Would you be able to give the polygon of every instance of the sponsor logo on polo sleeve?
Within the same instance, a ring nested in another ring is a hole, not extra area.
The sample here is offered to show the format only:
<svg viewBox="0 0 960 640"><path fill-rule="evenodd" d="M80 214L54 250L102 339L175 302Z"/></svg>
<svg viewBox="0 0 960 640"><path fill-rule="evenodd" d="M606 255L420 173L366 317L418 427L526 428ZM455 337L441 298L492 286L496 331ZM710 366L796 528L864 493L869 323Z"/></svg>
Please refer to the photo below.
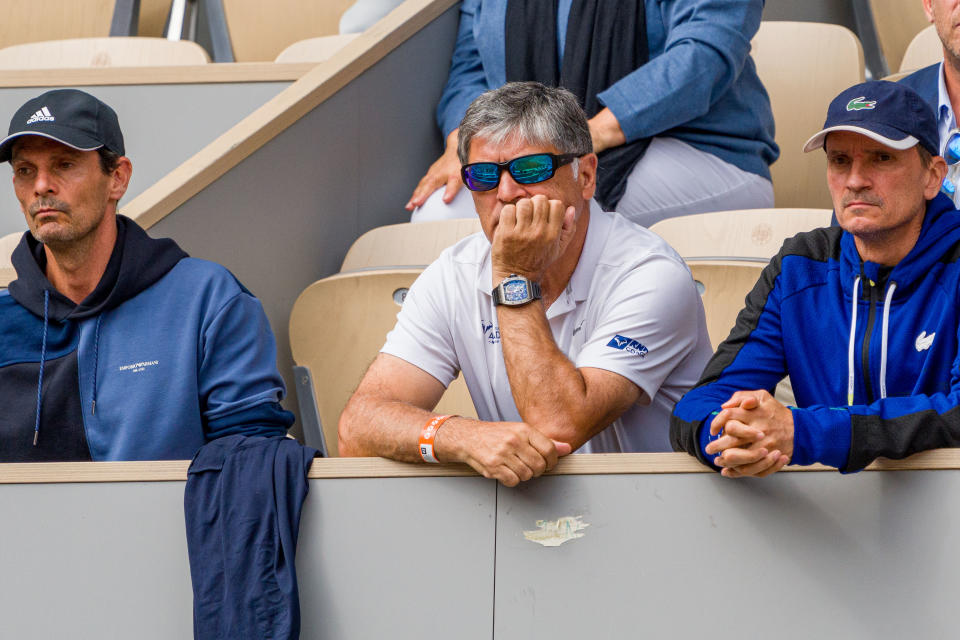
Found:
<svg viewBox="0 0 960 640"><path fill-rule="evenodd" d="M648 348L638 341L621 335L617 334L605 345L617 350L621 350L634 355L639 355L642 359L648 352Z"/></svg>

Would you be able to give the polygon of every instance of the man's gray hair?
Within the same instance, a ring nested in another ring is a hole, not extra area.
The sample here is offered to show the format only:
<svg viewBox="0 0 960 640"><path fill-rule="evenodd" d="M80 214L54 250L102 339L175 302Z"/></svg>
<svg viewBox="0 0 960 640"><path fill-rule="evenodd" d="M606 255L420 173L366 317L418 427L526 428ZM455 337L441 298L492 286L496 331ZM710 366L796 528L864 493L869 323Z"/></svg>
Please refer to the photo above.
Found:
<svg viewBox="0 0 960 640"><path fill-rule="evenodd" d="M459 128L458 155L461 163L467 164L471 142L474 137L483 138L486 143L498 146L515 135L528 144L535 145L553 146L562 154L575 154L579 156L592 152L592 141L586 115L574 95L565 89L548 87L538 82L510 82L497 89L486 92L475 99L468 108Z"/></svg>

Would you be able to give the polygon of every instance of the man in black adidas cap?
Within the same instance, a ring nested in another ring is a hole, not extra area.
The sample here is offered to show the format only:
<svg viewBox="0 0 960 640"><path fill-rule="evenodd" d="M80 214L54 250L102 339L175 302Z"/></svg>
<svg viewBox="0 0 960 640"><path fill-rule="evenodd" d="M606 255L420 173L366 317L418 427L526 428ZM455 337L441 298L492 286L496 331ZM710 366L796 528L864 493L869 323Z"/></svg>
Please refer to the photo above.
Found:
<svg viewBox="0 0 960 640"><path fill-rule="evenodd" d="M937 123L933 112L918 94L903 84L880 81L863 83L845 90L831 103L823 129L809 139L803 150L826 152L828 181L839 226L799 234L787 241L760 277L728 338L719 347L698 384L676 404L670 425L673 448L686 451L730 477L771 474L787 464L823 463L847 471L859 471L878 457L901 458L921 450L960 445L960 218L950 199L939 191L947 167L939 152ZM789 373L798 406L785 407L771 395L776 383Z"/></svg>
<svg viewBox="0 0 960 640"><path fill-rule="evenodd" d="M286 389L277 371L275 342L260 304L230 273L218 265L188 257L171 239L152 239L132 220L116 213L133 172L115 111L85 91L53 90L27 102L12 116L8 136L0 142L0 161L11 162L14 188L29 227L11 257L18 276L0 296L0 401L4 418L0 423L0 461L186 459L208 440L225 435L284 435L294 417L278 405Z"/></svg>

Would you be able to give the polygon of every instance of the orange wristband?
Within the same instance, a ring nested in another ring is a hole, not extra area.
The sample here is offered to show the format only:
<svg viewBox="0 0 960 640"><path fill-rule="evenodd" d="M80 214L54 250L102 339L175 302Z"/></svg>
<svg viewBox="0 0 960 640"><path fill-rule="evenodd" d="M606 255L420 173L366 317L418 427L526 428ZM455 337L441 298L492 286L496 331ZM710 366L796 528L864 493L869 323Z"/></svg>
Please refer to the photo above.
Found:
<svg viewBox="0 0 960 640"><path fill-rule="evenodd" d="M424 461L430 463L440 463L434 454L434 438L439 428L445 421L454 416L450 415L433 416L425 425L422 430L419 440L419 448L420 454Z"/></svg>

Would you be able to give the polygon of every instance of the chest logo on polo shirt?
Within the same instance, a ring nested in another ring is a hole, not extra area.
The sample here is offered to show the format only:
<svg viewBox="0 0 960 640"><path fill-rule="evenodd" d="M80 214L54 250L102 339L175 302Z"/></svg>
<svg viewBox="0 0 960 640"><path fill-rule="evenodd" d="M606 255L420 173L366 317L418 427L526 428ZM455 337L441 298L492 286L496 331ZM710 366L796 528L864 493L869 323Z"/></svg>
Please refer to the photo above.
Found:
<svg viewBox="0 0 960 640"><path fill-rule="evenodd" d="M934 340L936 334L935 332L928 335L923 331L917 337L915 341L915 347L918 352L921 352L930 348Z"/></svg>
<svg viewBox="0 0 960 640"><path fill-rule="evenodd" d="M496 344L500 343L500 334L499 327L490 322L481 319L481 325L483 338L490 344Z"/></svg>
<svg viewBox="0 0 960 640"><path fill-rule="evenodd" d="M648 348L638 341L621 335L617 334L605 345L614 349L621 350L634 355L639 355L642 359L649 352Z"/></svg>

